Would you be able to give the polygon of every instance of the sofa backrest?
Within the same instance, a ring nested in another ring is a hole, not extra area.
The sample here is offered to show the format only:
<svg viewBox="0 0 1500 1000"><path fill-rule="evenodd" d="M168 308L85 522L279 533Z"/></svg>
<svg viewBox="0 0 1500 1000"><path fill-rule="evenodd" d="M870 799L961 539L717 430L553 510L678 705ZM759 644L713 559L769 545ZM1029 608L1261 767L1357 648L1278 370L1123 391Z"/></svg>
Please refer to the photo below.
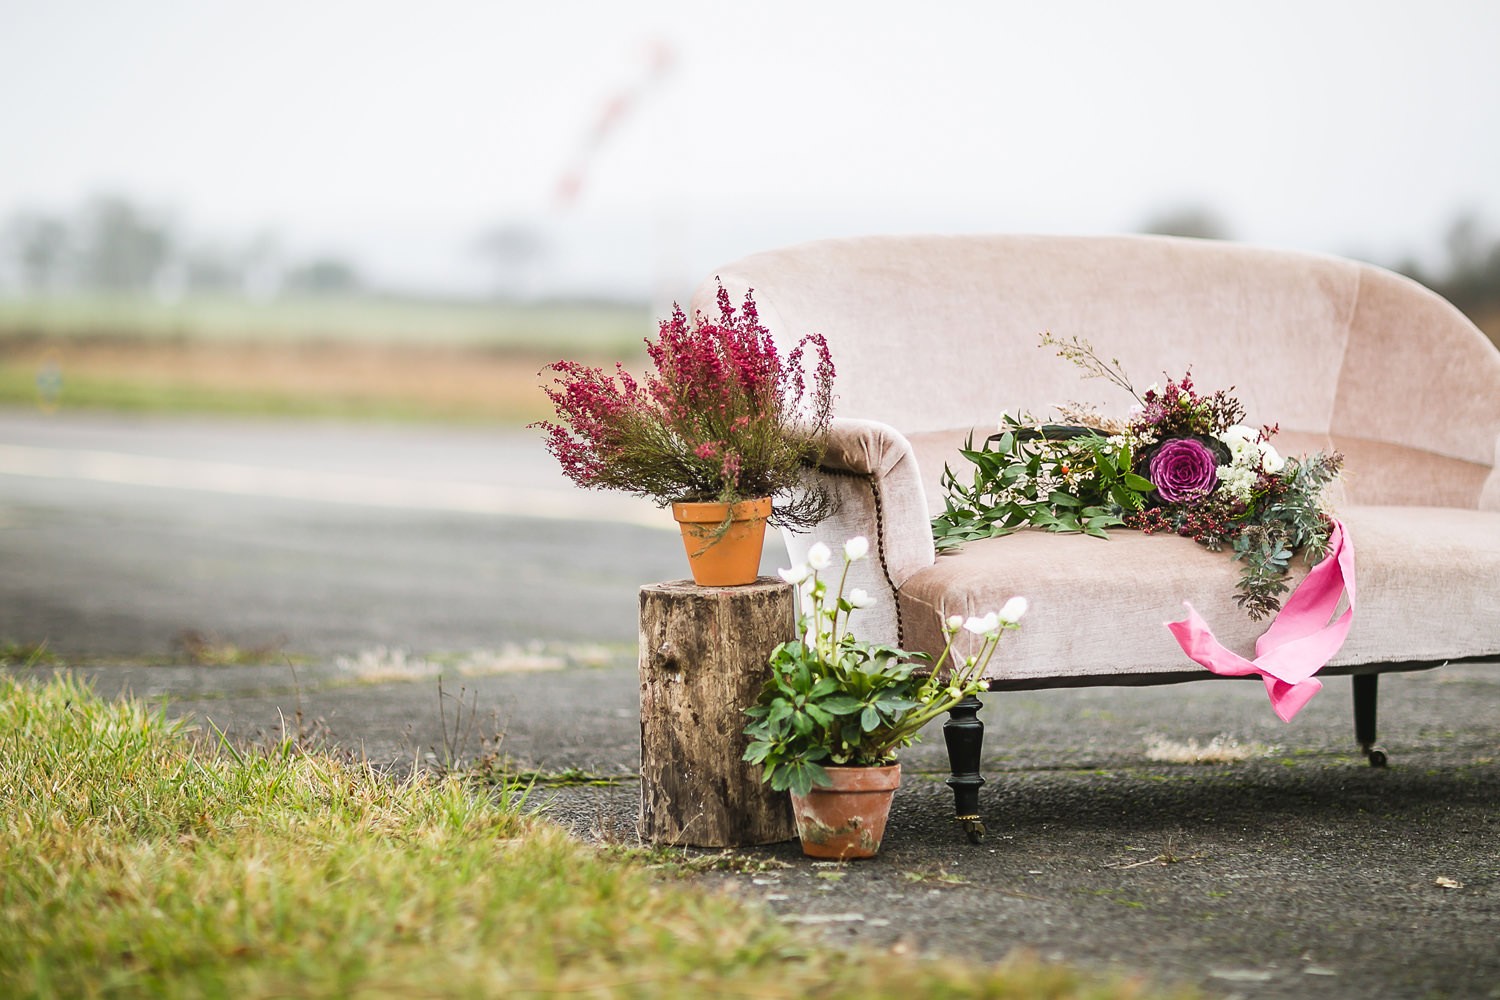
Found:
<svg viewBox="0 0 1500 1000"><path fill-rule="evenodd" d="M881 420L910 435L995 424L1002 411L1050 414L1052 406L1071 401L1096 404L1107 414L1123 415L1132 400L1110 384L1080 379L1080 371L1038 344L1041 332L1085 338L1105 358L1117 358L1138 388L1181 375L1189 365L1199 388L1234 387L1252 423L1277 422L1299 441L1321 441L1373 456L1370 461L1444 480L1425 502L1500 508L1500 478L1493 474L1500 431L1500 353L1460 312L1424 287L1378 267L1328 256L1167 237L963 236L882 236L818 241L753 255L717 270L736 304L752 286L763 322L783 342L813 331L828 337L837 369L837 415ZM1421 483L1390 484L1377 467L1355 477L1356 502L1423 502ZM691 310L712 314L715 282L712 276L695 293ZM1449 460L1428 471L1428 458Z"/></svg>

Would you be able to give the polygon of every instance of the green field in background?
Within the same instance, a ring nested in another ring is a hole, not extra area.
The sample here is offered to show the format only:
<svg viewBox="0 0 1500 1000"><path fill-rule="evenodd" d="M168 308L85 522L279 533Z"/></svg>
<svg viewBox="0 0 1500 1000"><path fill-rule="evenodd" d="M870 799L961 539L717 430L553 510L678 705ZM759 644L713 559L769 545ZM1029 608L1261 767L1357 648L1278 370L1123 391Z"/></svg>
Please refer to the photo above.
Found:
<svg viewBox="0 0 1500 1000"><path fill-rule="evenodd" d="M413 400L376 392L360 396L320 395L282 391L271 385L262 389L230 389L209 387L178 379L160 379L145 383L132 380L68 375L58 401L45 400L39 392L34 371L0 362L0 407L39 408L44 412L89 411L123 414L178 415L186 414L225 417L267 418L517 426L551 417L551 411L540 393L501 398L489 405L477 406L462 398L448 402Z"/></svg>
<svg viewBox="0 0 1500 1000"><path fill-rule="evenodd" d="M0 405L49 409L406 421L522 424L551 414L535 373L546 362L569 357L607 366L616 359L638 368L656 325L646 304L599 302L474 302L347 296L283 298L261 301L230 297L196 297L170 303L147 296L0 297ZM309 383L305 375L331 372L333 381Z"/></svg>
<svg viewBox="0 0 1500 1000"><path fill-rule="evenodd" d="M0 337L129 338L276 342L327 341L376 342L476 348L528 350L610 356L640 354L643 340L654 333L656 327L647 304L598 302L512 303L331 296L253 300L237 297L194 297L172 303L147 296L72 296L51 298L0 298Z"/></svg>

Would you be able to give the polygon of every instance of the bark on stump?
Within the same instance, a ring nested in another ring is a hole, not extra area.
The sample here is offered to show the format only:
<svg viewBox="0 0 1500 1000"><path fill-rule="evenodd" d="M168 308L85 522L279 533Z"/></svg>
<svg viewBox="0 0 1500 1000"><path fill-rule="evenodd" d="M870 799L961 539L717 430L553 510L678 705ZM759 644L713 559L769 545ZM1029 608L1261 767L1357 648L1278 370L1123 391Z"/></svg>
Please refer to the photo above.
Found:
<svg viewBox="0 0 1500 1000"><path fill-rule="evenodd" d="M707 847L745 846L790 840L796 836L788 793L772 791L760 781L760 768L741 761L749 741L741 732L748 721L742 711L753 704L769 674L768 657L776 645L795 636L793 589L778 579L763 577L748 586L701 588L686 580L648 585L640 590L641 776L641 836L648 841Z"/></svg>

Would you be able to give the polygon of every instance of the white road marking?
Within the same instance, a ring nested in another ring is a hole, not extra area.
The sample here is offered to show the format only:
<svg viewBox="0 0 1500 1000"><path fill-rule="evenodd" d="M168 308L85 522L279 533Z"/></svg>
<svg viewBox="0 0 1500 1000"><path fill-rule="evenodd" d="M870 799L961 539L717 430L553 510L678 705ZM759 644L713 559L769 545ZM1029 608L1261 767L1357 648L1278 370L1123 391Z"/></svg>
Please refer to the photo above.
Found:
<svg viewBox="0 0 1500 1000"><path fill-rule="evenodd" d="M250 465L218 461L172 458L101 450L60 449L0 444L0 475L77 480L137 486L379 507L627 524L676 531L670 513L636 498L574 490L568 491L457 481L404 479L396 477Z"/></svg>

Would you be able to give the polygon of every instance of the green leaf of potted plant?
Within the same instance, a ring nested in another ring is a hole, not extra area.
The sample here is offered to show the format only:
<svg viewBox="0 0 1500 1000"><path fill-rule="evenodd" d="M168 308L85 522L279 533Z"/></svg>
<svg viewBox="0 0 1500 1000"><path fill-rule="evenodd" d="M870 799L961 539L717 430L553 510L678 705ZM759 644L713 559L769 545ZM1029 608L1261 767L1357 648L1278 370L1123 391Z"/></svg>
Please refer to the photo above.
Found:
<svg viewBox="0 0 1500 1000"><path fill-rule="evenodd" d="M857 639L848 628L853 613L874 603L861 588L845 591L850 565L868 554L868 540L858 536L844 543L842 568L836 587L830 588L823 575L833 567L833 552L821 542L810 548L806 564L780 573L783 579L799 588L799 638L780 644L769 657L771 673L755 705L748 709L746 762L762 765L762 780L790 794L804 852L815 857L852 858L873 856L878 850L901 769L894 753L915 741L925 725L984 688L983 676L1005 630L1017 628L1027 602L1020 596L982 617L953 616L944 625L949 639L939 659ZM957 653L954 642L966 631L979 637L979 648L969 656Z"/></svg>
<svg viewBox="0 0 1500 1000"><path fill-rule="evenodd" d="M565 360L543 369L554 373L553 386L546 388L558 420L533 423L547 433L546 445L571 480L585 488L619 490L673 506L696 582L706 587L751 584L757 576L766 524L806 529L826 517L833 505L828 493L808 473L823 456L831 414L834 368L825 339L809 333L783 358L759 317L750 291L737 312L721 283L716 320L698 314L691 323L677 306L646 347L653 368L638 381L617 364L615 373Z"/></svg>

